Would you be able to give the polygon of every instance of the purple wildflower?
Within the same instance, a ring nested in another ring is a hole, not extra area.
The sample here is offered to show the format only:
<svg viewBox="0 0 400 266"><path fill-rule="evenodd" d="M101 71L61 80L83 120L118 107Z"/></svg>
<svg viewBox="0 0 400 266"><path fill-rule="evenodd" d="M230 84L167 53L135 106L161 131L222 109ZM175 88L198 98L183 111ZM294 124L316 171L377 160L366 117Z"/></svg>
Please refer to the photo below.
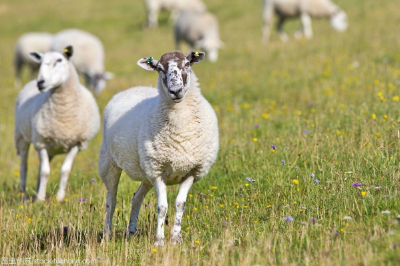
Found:
<svg viewBox="0 0 400 266"><path fill-rule="evenodd" d="M392 151L389 147L388 153L391 154L392 152Z"/></svg>
<svg viewBox="0 0 400 266"><path fill-rule="evenodd" d="M312 172L309 176L310 178L314 178L315 176L314 172L313 174Z"/></svg>
<svg viewBox="0 0 400 266"><path fill-rule="evenodd" d="M67 231L69 227L68 226L64 226L63 229L65 231Z"/></svg>
<svg viewBox="0 0 400 266"><path fill-rule="evenodd" d="M254 126L255 128L259 128L261 126L257 123L255 123Z"/></svg>
<svg viewBox="0 0 400 266"><path fill-rule="evenodd" d="M11 209L11 212L15 212L15 210L13 209Z"/></svg>
<svg viewBox="0 0 400 266"><path fill-rule="evenodd" d="M284 221L293 222L294 220L294 218L289 215L285 217L284 220Z"/></svg>
<svg viewBox="0 0 400 266"><path fill-rule="evenodd" d="M79 202L86 202L86 199L85 198L81 198L80 197Z"/></svg>
<svg viewBox="0 0 400 266"><path fill-rule="evenodd" d="M316 184L320 184L320 180L316 179L314 179L314 181Z"/></svg>
<svg viewBox="0 0 400 266"><path fill-rule="evenodd" d="M224 221L222 223L223 226L226 226L227 223Z"/></svg>
<svg viewBox="0 0 400 266"><path fill-rule="evenodd" d="M363 184L359 183L353 183L352 186L355 187L359 187Z"/></svg>
<svg viewBox="0 0 400 266"><path fill-rule="evenodd" d="M303 131L304 134L306 134L310 133L310 131L306 129L306 130Z"/></svg>
<svg viewBox="0 0 400 266"><path fill-rule="evenodd" d="M92 178L91 181L95 183L96 183L96 179Z"/></svg>
<svg viewBox="0 0 400 266"><path fill-rule="evenodd" d="M277 149L276 145L272 144L271 147L273 150L277 150Z"/></svg>
<svg viewBox="0 0 400 266"><path fill-rule="evenodd" d="M314 217L310 219L311 224L312 223L315 223L317 220L317 218L314 218Z"/></svg>
<svg viewBox="0 0 400 266"><path fill-rule="evenodd" d="M246 180L248 182L254 182L257 181L249 177L247 177Z"/></svg>
<svg viewBox="0 0 400 266"><path fill-rule="evenodd" d="M102 259L100 258L102 257L97 257L98 260Z"/></svg>
<svg viewBox="0 0 400 266"><path fill-rule="evenodd" d="M309 104L309 107L313 107L314 105L313 101L312 103L311 101Z"/></svg>
<svg viewBox="0 0 400 266"><path fill-rule="evenodd" d="M286 164L286 163L283 159L282 161L282 165L285 166Z"/></svg>

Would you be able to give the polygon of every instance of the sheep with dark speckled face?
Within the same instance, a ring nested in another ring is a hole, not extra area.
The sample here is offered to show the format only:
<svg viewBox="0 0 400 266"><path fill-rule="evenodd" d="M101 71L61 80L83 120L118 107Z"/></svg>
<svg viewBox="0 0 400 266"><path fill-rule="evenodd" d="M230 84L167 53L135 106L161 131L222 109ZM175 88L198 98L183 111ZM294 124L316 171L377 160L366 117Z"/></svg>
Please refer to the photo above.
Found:
<svg viewBox="0 0 400 266"><path fill-rule="evenodd" d="M164 245L164 224L168 206L167 199L167 185L180 184L179 191L176 201L176 212L175 221L172 231L172 242L177 243L181 241L181 221L188 192L194 182L198 181L206 175L216 159L219 147L218 123L216 115L212 107L202 95L195 75L192 69L193 65L203 60L205 54L201 52L192 52L186 56L178 51L163 53L159 61L151 57L140 59L137 64L147 70L158 72L158 88L144 87L135 87L119 93L109 102L104 112L104 126L103 141L100 152L99 161L99 172L107 191L106 218L104 228L104 235L109 236L111 232L112 218L116 203L117 190L121 172L124 171L132 180L142 182L138 190L133 196L128 235L136 233L138 215L144 198L150 189L154 187L157 195L158 203L158 219L155 245Z"/></svg>

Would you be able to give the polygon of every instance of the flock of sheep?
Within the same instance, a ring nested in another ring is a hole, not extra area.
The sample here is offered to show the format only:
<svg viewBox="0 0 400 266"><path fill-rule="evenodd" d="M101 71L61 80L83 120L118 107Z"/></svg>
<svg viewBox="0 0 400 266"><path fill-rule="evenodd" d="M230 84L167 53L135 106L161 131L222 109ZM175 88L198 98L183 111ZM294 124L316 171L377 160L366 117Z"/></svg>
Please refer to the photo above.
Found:
<svg viewBox="0 0 400 266"><path fill-rule="evenodd" d="M187 196L191 186L205 176L216 159L219 147L218 122L214 110L201 93L192 66L205 59L205 52L191 52L186 56L179 51L165 52L159 60L149 57L140 59L137 64L146 70L158 72L157 88L137 87L123 91L114 96L105 109L103 138L99 159L99 172L107 191L106 215L104 229L105 237L110 235L113 215L120 176L123 170L132 180L141 182L139 189L133 194L130 220L127 235L136 234L138 214L145 195L154 186L158 201L158 219L155 245L164 245L164 224L168 207L166 186L180 184L175 206L176 212L171 241L178 244L181 240L181 221ZM50 163L53 157L59 154L66 154L61 170L61 179L57 197L59 201L64 199L66 186L73 161L79 151L84 150L100 128L100 115L96 101L91 92L80 83L78 73L84 75L87 84L97 95L106 87L106 80L114 76L104 70L104 49L100 40L91 34L77 29L68 29L53 35L45 33L27 33L18 40L15 51L16 84L20 84L21 70L24 65L30 66L32 76L39 69L37 79L26 84L19 94L15 107L15 145L21 158L20 171L22 194L26 195L27 160L30 144L34 146L39 155L40 165L36 199L43 202L46 197L46 186L50 173ZM145 0L148 17L146 27L156 27L159 10L166 9L172 11L172 19L175 23L174 33L177 47L182 40L186 42L193 48L198 47L207 51L210 61L216 62L218 55L218 50L222 45L219 36L217 18L206 11L205 5L199 0ZM264 0L263 16L265 23L263 34L264 42L269 38L269 29L274 11L279 16L278 29L281 39L287 39L282 30L282 24L288 17L301 17L304 34L308 38L312 35L310 16L324 16L330 18L333 26L340 31L347 27L346 14L329 0Z"/></svg>

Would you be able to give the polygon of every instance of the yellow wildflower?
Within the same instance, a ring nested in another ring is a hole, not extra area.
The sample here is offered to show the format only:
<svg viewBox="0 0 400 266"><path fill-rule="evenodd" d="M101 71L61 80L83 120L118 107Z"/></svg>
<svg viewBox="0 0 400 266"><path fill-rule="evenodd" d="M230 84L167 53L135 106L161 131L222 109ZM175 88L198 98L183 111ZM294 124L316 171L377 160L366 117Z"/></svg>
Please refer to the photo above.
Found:
<svg viewBox="0 0 400 266"><path fill-rule="evenodd" d="M297 185L299 184L299 181L297 179L293 179L292 182Z"/></svg>

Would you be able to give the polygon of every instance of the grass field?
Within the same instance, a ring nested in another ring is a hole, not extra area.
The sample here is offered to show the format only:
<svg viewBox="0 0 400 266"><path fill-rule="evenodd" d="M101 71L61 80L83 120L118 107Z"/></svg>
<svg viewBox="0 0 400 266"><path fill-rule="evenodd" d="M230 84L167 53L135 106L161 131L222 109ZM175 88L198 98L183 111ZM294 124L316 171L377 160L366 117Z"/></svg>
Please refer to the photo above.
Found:
<svg viewBox="0 0 400 266"><path fill-rule="evenodd" d="M159 29L144 31L140 28L145 18L143 1L119 0L52 1L8 0L0 2L0 216L0 256L5 260L31 258L31 265L35 260L74 259L101 265L395 265L400 265L400 182L399 175L400 151L399 146L400 104L400 10L397 0L336 0L349 15L349 29L343 33L334 32L327 21L315 20L313 26L315 35L312 40L300 40L281 43L275 31L268 45L261 45L261 1L225 0L205 0L210 11L216 14L221 24L221 39L227 44L216 64L205 62L194 67L204 95L213 106L219 119L220 149L218 159L207 176L193 186L188 199L183 222L183 243L178 246L167 245L163 248L153 247L156 224L156 196L153 190L147 196L139 218L140 235L127 241L123 233L128 224L131 198L140 183L132 182L124 173L119 188L117 210L114 216L114 237L107 243L102 243L101 238L105 212L105 190L97 171L98 152L101 144L101 134L92 140L87 150L79 154L73 166L64 203L58 203L55 199L63 156L58 157L51 163L52 171L47 190L48 199L45 203L21 202L19 192L19 161L13 143L14 105L18 91L14 86L12 62L14 44L22 33L32 31L48 31L54 33L65 28L80 28L98 35L106 47L106 68L117 76L97 99L101 111L114 94L129 87L141 85L156 85L157 74L143 70L136 65L137 59L147 56L158 58L164 52L174 49L171 27L168 23L168 14L161 14ZM31 147L27 185L28 195L33 196L37 181L38 159L36 152ZM174 213L173 203L177 193L177 187L170 187L166 237L168 241ZM292 37L298 21L286 24L286 30ZM248 176L256 182L245 182ZM24 81L30 80L27 72Z"/></svg>

